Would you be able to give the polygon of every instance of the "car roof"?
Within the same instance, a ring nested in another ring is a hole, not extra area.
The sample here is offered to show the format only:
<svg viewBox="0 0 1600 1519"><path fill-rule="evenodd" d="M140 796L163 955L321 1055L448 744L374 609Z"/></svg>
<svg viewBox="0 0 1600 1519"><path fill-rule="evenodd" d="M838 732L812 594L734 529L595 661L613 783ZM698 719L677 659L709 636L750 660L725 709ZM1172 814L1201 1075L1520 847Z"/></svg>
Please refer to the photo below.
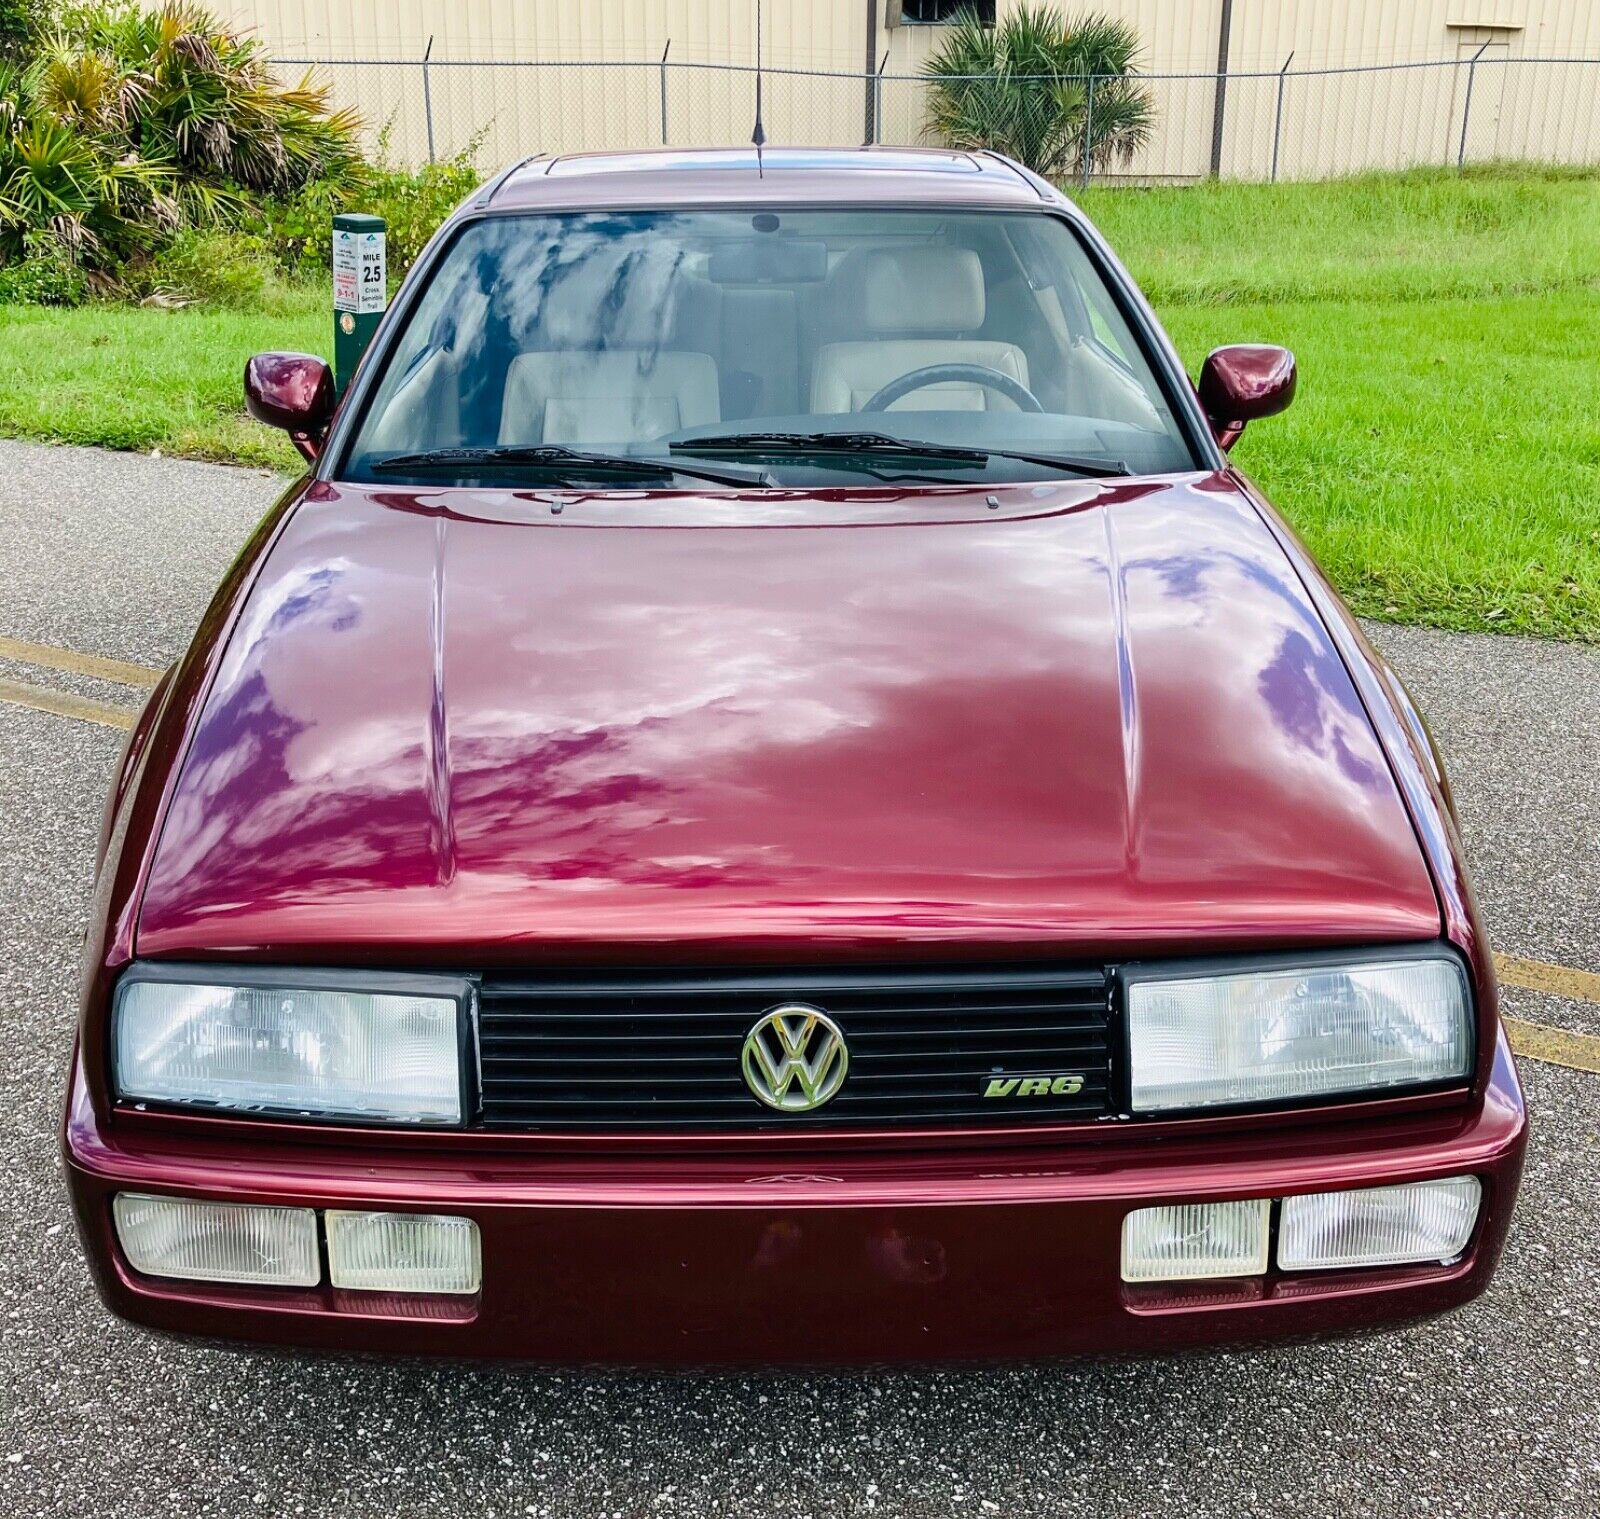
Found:
<svg viewBox="0 0 1600 1519"><path fill-rule="evenodd" d="M1041 208L1064 200L1049 184L998 154L933 148L760 148L748 146L717 149L611 151L531 158L509 168L468 204L479 210L572 209L761 202L829 205L850 203Z"/></svg>

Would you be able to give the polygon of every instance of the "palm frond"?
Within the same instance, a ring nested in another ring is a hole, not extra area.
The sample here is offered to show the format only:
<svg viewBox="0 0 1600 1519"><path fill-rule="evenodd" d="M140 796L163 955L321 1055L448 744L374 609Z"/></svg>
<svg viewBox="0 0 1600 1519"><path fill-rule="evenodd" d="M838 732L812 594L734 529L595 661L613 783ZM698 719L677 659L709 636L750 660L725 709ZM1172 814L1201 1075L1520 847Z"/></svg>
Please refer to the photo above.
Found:
<svg viewBox="0 0 1600 1519"><path fill-rule="evenodd" d="M929 81L924 136L953 147L999 151L1051 179L1130 161L1152 137L1155 104L1147 89L1137 82L1138 35L1127 22L1095 13L1068 20L1052 6L1024 1L992 27L985 26L975 10L963 10L921 70Z"/></svg>
<svg viewBox="0 0 1600 1519"><path fill-rule="evenodd" d="M195 0L172 0L156 9L129 3L62 8L55 32L25 67L0 62L0 261L23 253L29 236L45 239L92 269L114 270L122 259L156 246L187 227L248 224L255 215L253 196L291 193L331 173L350 172L359 164L360 117L331 106L329 84L313 74L289 83L276 78L257 38L234 31Z"/></svg>

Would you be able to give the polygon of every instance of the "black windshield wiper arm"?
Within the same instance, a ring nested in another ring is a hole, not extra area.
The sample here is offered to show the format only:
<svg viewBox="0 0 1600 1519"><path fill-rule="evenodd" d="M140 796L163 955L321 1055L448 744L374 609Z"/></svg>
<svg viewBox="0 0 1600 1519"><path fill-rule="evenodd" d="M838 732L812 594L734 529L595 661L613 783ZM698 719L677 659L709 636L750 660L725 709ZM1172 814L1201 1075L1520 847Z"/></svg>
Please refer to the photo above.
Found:
<svg viewBox="0 0 1600 1519"><path fill-rule="evenodd" d="M984 462L989 455L982 449L930 443L925 444L879 432L857 431L849 432L757 432L722 434L673 441L667 446L674 455L681 453L822 454L877 454L978 463Z"/></svg>
<svg viewBox="0 0 1600 1519"><path fill-rule="evenodd" d="M871 431L831 433L755 432L717 435L674 441L668 445L671 453L821 454L884 455L979 466L996 457L1043 465L1087 476L1127 476L1133 471L1121 460L1099 460L1062 454L924 443Z"/></svg>
<svg viewBox="0 0 1600 1519"><path fill-rule="evenodd" d="M1058 468L1089 477L1108 476L1129 476L1134 472L1125 461L1117 459L1096 459L1071 455L1023 450L995 449L989 451L992 456Z"/></svg>
<svg viewBox="0 0 1600 1519"><path fill-rule="evenodd" d="M492 447L447 447L390 456L370 463L373 470L461 469L513 467L545 469L572 479L587 474L659 479L678 474L733 486L765 486L772 483L767 471L739 472L683 464L675 459L657 459L644 456L617 455L576 450L560 445L508 445Z"/></svg>

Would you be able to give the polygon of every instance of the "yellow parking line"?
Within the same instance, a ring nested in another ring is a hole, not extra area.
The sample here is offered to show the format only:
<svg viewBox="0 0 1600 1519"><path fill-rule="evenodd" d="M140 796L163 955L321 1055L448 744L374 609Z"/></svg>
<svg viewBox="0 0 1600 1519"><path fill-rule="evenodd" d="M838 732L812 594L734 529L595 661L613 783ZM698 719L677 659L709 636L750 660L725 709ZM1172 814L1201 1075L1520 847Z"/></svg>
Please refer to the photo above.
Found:
<svg viewBox="0 0 1600 1519"><path fill-rule="evenodd" d="M1552 1063L1576 1070L1600 1074L1600 1037L1589 1035L1508 1017L1503 1020L1513 1052L1523 1057Z"/></svg>
<svg viewBox="0 0 1600 1519"><path fill-rule="evenodd" d="M1512 1048L1521 1057L1545 1061L1585 1072L1600 1073L1600 1037L1509 1017L1503 1019ZM1511 954L1495 953L1497 973L1502 983L1556 997L1600 1003L1600 974Z"/></svg>
<svg viewBox="0 0 1600 1519"><path fill-rule="evenodd" d="M0 658L145 688L152 688L161 678L161 671L123 661L61 648L0 636Z"/></svg>
<svg viewBox="0 0 1600 1519"><path fill-rule="evenodd" d="M1600 1003L1600 974L1503 953L1494 955L1499 979L1509 984L1559 997L1580 999Z"/></svg>
<svg viewBox="0 0 1600 1519"><path fill-rule="evenodd" d="M93 701L73 694L11 681L0 679L0 701L40 711L123 730L131 730L138 714L135 709Z"/></svg>

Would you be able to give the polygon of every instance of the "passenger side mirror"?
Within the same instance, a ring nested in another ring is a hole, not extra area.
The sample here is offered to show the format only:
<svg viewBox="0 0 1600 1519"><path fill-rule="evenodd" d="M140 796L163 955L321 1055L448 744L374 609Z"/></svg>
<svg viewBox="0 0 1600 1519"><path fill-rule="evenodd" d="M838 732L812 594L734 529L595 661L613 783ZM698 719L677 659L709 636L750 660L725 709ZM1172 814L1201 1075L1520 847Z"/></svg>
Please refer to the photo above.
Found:
<svg viewBox="0 0 1600 1519"><path fill-rule="evenodd" d="M1231 449L1249 421L1274 415L1286 409L1294 397L1298 378L1294 354L1281 346L1240 344L1216 348L1204 362L1197 391L1214 436L1223 449Z"/></svg>
<svg viewBox="0 0 1600 1519"><path fill-rule="evenodd" d="M336 405L332 369L321 359L309 354L276 352L256 355L248 360L243 378L247 409L256 420L286 430L299 452L309 461L315 462Z"/></svg>

